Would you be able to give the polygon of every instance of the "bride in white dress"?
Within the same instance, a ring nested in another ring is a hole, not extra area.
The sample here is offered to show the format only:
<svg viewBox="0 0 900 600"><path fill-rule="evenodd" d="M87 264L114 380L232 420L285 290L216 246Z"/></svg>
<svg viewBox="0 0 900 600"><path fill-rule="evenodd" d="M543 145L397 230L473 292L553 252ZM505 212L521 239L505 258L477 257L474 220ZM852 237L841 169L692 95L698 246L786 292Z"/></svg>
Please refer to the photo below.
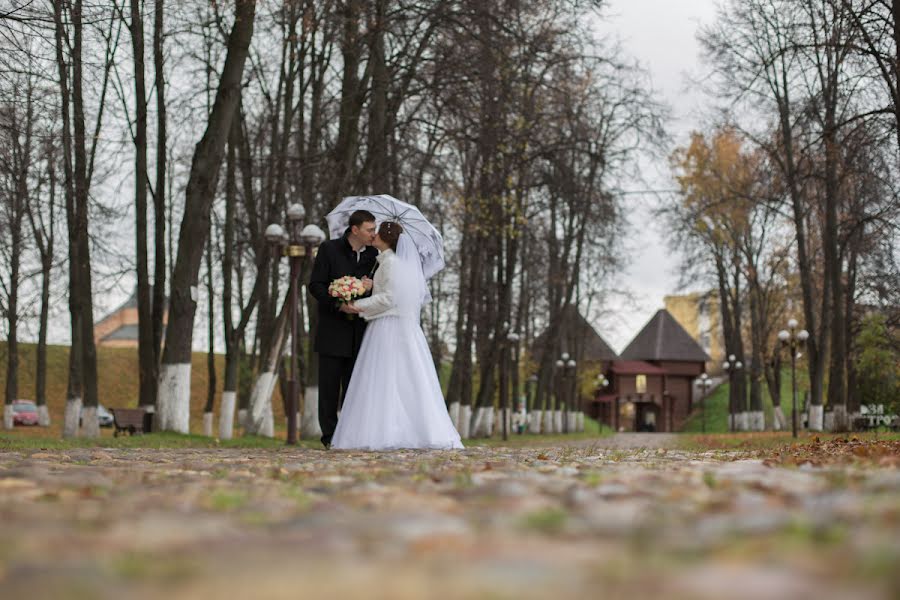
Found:
<svg viewBox="0 0 900 600"><path fill-rule="evenodd" d="M428 449L463 448L460 438L448 414L431 354L419 322L422 304L430 300L419 257L413 244L398 223L386 222L381 224L373 245L380 251L371 297L356 300L349 308L369 322L344 400L340 418L332 440L332 448L376 450L423 448Z"/></svg>

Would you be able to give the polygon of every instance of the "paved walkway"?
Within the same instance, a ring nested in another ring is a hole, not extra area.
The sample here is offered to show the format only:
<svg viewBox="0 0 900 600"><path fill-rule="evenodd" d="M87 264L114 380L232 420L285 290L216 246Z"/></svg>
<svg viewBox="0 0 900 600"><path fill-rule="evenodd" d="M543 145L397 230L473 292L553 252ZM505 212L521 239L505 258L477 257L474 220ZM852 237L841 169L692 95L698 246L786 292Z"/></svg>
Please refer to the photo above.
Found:
<svg viewBox="0 0 900 600"><path fill-rule="evenodd" d="M669 449L670 437L628 435L592 443L550 448L476 448L455 452L358 453L302 449L264 450L87 450L0 453L0 597L5 598L367 598L645 598L897 598L900 585L900 470L888 467L781 468L722 452L698 453Z"/></svg>

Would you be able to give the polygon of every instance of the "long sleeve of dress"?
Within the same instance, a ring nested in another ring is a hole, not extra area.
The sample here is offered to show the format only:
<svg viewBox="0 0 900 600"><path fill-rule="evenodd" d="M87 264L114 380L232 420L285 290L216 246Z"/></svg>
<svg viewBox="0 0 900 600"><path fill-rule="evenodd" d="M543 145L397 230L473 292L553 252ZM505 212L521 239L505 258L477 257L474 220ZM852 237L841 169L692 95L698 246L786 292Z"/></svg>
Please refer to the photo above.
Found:
<svg viewBox="0 0 900 600"><path fill-rule="evenodd" d="M365 320L370 320L392 309L394 305L393 293L390 280L391 266L392 260L387 260L382 263L374 275L372 296L354 301L354 305L361 310L360 314Z"/></svg>

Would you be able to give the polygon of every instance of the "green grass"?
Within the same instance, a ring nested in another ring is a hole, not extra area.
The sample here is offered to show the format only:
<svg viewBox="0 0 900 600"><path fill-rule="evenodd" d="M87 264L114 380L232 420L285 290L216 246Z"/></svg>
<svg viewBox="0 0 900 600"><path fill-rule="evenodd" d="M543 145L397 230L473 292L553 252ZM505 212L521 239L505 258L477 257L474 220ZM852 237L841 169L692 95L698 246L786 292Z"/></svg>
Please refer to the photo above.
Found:
<svg viewBox="0 0 900 600"><path fill-rule="evenodd" d="M694 433L701 433L703 429L703 408L705 404L706 418L706 433L725 433L729 432L728 423L728 400L730 385L726 382L714 390L710 396L703 401L695 400L694 411L681 428L683 432ZM789 420L792 400L791 375L790 368L782 370L781 387L781 397L782 409L785 415ZM808 380L808 375L805 369L797 369L797 408L801 410L804 393L809 389ZM767 386L763 381L762 388L763 408L768 428L773 422L773 407L771 397ZM747 388L749 400L749 380Z"/></svg>

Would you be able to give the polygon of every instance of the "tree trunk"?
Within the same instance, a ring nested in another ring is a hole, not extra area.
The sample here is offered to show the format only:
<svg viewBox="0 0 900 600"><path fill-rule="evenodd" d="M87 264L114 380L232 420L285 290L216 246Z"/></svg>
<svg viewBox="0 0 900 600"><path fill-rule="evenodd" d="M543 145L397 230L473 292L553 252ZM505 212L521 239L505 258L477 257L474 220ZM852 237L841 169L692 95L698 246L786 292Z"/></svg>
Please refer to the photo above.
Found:
<svg viewBox="0 0 900 600"><path fill-rule="evenodd" d="M154 7L154 36L153 43L154 65L154 83L156 91L157 127L156 180L153 200L154 206L154 279L152 305L152 344L154 355L154 372L158 378L159 363L161 359L163 330L166 311L166 290L167 268L166 245L166 179L167 157L167 126L163 45L164 29L164 0L156 0ZM158 391L158 380L154 385L154 405Z"/></svg>
<svg viewBox="0 0 900 600"><path fill-rule="evenodd" d="M71 346L69 354L67 396L63 432L63 437L74 437L78 435L83 393L82 362L82 316L80 295L76 292L80 275L76 229L73 153L71 105L71 93L69 83L69 68L65 53L71 42L64 24L63 5L60 1L54 4L55 46L62 118L63 158L65 181L64 189L68 238L69 272L69 290L68 301L70 316Z"/></svg>
<svg viewBox="0 0 900 600"><path fill-rule="evenodd" d="M215 342L215 295L213 275L212 239L207 242L206 262L207 278L208 320L208 338L207 368L208 374L206 403L204 409L203 421L204 435L209 437L213 436L213 416L216 387Z"/></svg>
<svg viewBox="0 0 900 600"><path fill-rule="evenodd" d="M195 150L186 191L185 209L179 234L178 250L172 280L169 321L160 377L159 412L161 429L187 433L189 429L191 349L194 319L197 302L197 280L206 240L209 232L210 210L215 191L217 174L223 158L225 142L240 99L240 85L252 35L256 3L250 0L238 0L235 9L235 20L228 41L227 52L214 103L206 130Z"/></svg>
<svg viewBox="0 0 900 600"><path fill-rule="evenodd" d="M147 211L147 186L148 178L147 155L147 105L145 81L143 17L141 7L141 0L131 0L130 27L134 59L135 101L136 105L135 146L135 219L138 329L139 379L139 407L156 406L157 370L156 353L153 346L152 304L148 266Z"/></svg>

